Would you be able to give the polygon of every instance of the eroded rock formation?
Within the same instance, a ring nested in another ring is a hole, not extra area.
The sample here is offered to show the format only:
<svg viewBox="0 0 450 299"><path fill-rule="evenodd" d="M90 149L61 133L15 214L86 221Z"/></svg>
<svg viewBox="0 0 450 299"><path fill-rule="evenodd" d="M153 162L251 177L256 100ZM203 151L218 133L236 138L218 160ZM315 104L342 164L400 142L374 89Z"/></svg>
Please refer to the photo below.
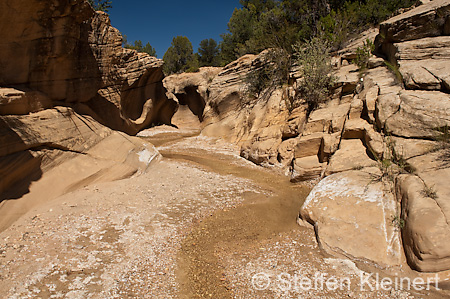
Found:
<svg viewBox="0 0 450 299"><path fill-rule="evenodd" d="M0 29L2 36L0 47L0 169L2 178L0 182L0 200L20 198L25 209L18 209L23 213L42 199L49 200L62 194L94 182L119 179L147 169L150 162L160 155L155 149L141 140L111 130L119 130L133 135L155 123L169 124L178 104L166 97L166 91L163 85L162 60L134 51L121 48L122 38L118 30L111 26L108 16L101 12L95 12L85 0L31 1L4 0L0 4ZM13 211L7 215L1 215L0 228L7 226L18 213ZM12 201L6 201L1 204L6 207Z"/></svg>
<svg viewBox="0 0 450 299"><path fill-rule="evenodd" d="M431 1L425 4L382 23L376 41L378 53L390 61L390 70L385 67L370 68L363 76L363 81L353 94L350 110L343 127L339 148L331 158L324 175L328 176L315 187L301 210L301 219L315 225L318 239L326 251L356 258L368 257L379 265L386 265L387 257L399 256L396 230L400 233L408 264L415 270L429 272L449 270L450 244L448 236L450 232L448 199L450 195L446 182L449 176L447 128L450 124L450 97L448 93L448 41L449 1ZM376 188L382 192L374 202L383 199L381 203L374 205L371 215L357 221L371 207L360 208L368 204L367 200L348 208L352 214L339 213L340 209L346 209L347 201L354 197L351 185L355 184L354 176L359 172L360 180L368 173L373 165L377 166L379 174L372 174L371 181L357 183L368 188L359 196L368 197L372 186L385 182ZM364 224L380 212L384 213L384 220L377 221L378 231L384 232L386 238L378 240L376 253L367 252L365 234L377 239L369 233L371 225ZM328 186L327 182L336 178L332 173L339 173L339 182L354 180L346 186L323 192ZM331 214L327 209L320 209L333 204L343 196L342 191L346 196L345 204L336 204L339 208ZM332 237L326 230L326 225L332 221L337 228ZM352 229L346 229L344 224L351 222L358 226ZM401 265L401 259L390 259L392 265ZM360 145L348 143L356 139L360 140ZM362 226L366 231L355 234ZM340 237L348 241L339 244ZM348 234L355 237L347 240ZM335 221L343 221L337 226Z"/></svg>
<svg viewBox="0 0 450 299"><path fill-rule="evenodd" d="M134 134L156 122L169 124L172 116L176 110L177 104L166 97L163 85L162 61L148 55L121 48L122 38L118 30L112 27L107 14L93 11L89 4L84 0L74 1L63 0L57 1L19 1L8 0L0 2L1 31L4 33L0 47L0 86L14 88L13 96L7 97L3 92L1 114L25 114L55 105L69 105L83 114L89 114L97 120L111 128ZM27 95L18 97L21 92Z"/></svg>
<svg viewBox="0 0 450 299"><path fill-rule="evenodd" d="M195 73L189 73L175 74L167 77L163 80L164 86L167 90L167 97L179 104L179 108L174 116L172 123L178 127L188 126L193 127L200 128L200 124L204 119L204 114L207 100L209 97L209 88L214 78L221 70L221 68L215 67L204 67Z"/></svg>
<svg viewBox="0 0 450 299"><path fill-rule="evenodd" d="M450 102L448 76L448 39L450 19L450 0L437 0L428 2L381 24L380 31L369 30L333 58L337 80L330 100L308 115L304 105L289 112L285 104L296 88L286 87L255 98L246 93L245 76L264 62L264 55L247 55L228 65L200 90L206 104L203 116L203 134L222 137L241 146L241 155L255 163L282 170L295 182L316 179L321 181L313 190L301 211L300 224L314 225L319 243L329 253L375 264L385 268L401 267L405 263L401 250L405 251L408 264L415 270L430 272L449 270L450 246L448 235L450 231L448 198L449 154ZM352 62L356 55L356 50L368 38L375 41L379 57L370 57L367 71L362 74ZM293 72L292 81L298 79Z"/></svg>

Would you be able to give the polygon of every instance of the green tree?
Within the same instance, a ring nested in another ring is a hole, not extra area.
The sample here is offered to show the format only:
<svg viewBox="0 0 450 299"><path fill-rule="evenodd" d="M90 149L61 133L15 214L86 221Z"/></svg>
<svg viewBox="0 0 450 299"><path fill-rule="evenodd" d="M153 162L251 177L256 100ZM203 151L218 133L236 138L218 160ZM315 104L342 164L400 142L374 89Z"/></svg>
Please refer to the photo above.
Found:
<svg viewBox="0 0 450 299"><path fill-rule="evenodd" d="M110 0L88 0L88 3L92 6L94 10L98 11L102 11L107 12L112 8L112 1Z"/></svg>
<svg viewBox="0 0 450 299"><path fill-rule="evenodd" d="M134 40L134 45L126 44L125 43L125 48L136 50L136 51L149 54L151 56L157 57L156 51L147 41L147 43L144 47L141 40L136 40L135 42Z"/></svg>
<svg viewBox="0 0 450 299"><path fill-rule="evenodd" d="M211 39L205 39L200 42L198 50L198 56L199 64L201 67L206 66L219 66L220 64L220 58L219 54L220 54L219 48L217 43L214 39L210 38Z"/></svg>
<svg viewBox="0 0 450 299"><path fill-rule="evenodd" d="M143 47L142 52L149 54L150 56L157 57L156 49L151 46L150 43L148 43Z"/></svg>
<svg viewBox="0 0 450 299"><path fill-rule="evenodd" d="M221 36L223 40L220 45L222 53L222 57L225 62L229 62L245 54L256 54L265 49L272 48L281 48L289 53L292 53L292 46L296 41L308 39L316 34L320 18L329 12L329 7L326 0L283 0L279 1L269 0L251 0L249 1L240 1L243 7L235 10L228 24L228 33Z"/></svg>
<svg viewBox="0 0 450 299"><path fill-rule="evenodd" d="M330 74L332 69L331 62L331 58L329 54L329 43L322 38L314 37L310 41L302 43L298 42L294 47L294 63L299 66L300 65L302 77L297 87L297 92L298 98L292 100L290 109L294 108L299 105L301 99L307 102L308 108L308 113L310 113L322 103L326 101L330 88L335 80L333 76Z"/></svg>
<svg viewBox="0 0 450 299"><path fill-rule="evenodd" d="M188 72L192 72L198 70L198 62L197 55L194 55L192 45L188 38L184 36L178 36L173 38L171 45L166 52L163 57L165 63L163 68L166 75L188 71Z"/></svg>
<svg viewBox="0 0 450 299"><path fill-rule="evenodd" d="M334 50L340 49L351 36L357 34L371 26L375 26L390 16L400 8L409 7L417 2L416 0L290 0L240 0L242 8L234 10L228 24L228 32L222 35L220 46L223 64L226 64L245 54L256 54L266 49L273 48L280 48L287 52L292 54L292 45L299 41L304 42L318 35L325 36Z"/></svg>

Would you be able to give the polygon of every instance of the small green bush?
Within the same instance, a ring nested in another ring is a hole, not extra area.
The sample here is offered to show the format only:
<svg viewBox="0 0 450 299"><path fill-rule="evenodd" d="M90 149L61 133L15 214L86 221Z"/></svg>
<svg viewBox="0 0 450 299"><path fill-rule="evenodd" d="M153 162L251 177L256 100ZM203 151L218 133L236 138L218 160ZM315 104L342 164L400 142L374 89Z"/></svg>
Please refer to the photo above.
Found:
<svg viewBox="0 0 450 299"><path fill-rule="evenodd" d="M261 96L264 92L268 95L277 88L282 86L288 82L291 63L290 55L282 49L269 49L264 54L259 61L256 61L256 65L254 65L252 70L248 73L244 79L247 87L247 91L249 95L256 98Z"/></svg>
<svg viewBox="0 0 450 299"><path fill-rule="evenodd" d="M399 66L395 64L390 63L389 61L385 60L384 62L387 67L395 76L398 81L398 83L402 83L403 81L403 77L400 71L399 70Z"/></svg>
<svg viewBox="0 0 450 299"><path fill-rule="evenodd" d="M301 99L307 102L308 114L315 110L319 105L327 100L330 88L335 81L335 77L331 75L332 69L329 42L325 39L321 37L315 37L305 43L296 43L294 46L294 64L300 66L302 77L298 84L296 91L299 97L293 100L292 107L298 107Z"/></svg>
<svg viewBox="0 0 450 299"><path fill-rule="evenodd" d="M423 190L422 191L422 195L429 198L436 199L438 197L436 192L433 187L429 187L425 185Z"/></svg>
<svg viewBox="0 0 450 299"><path fill-rule="evenodd" d="M375 49L375 46L373 42L369 39L368 39L363 43L363 47L358 47L356 51L357 56L354 62L360 69L361 70L367 69L368 67L369 60L372 55L372 53Z"/></svg>
<svg viewBox="0 0 450 299"><path fill-rule="evenodd" d="M404 219L399 215L395 215L392 219L392 224L398 229L403 229L405 227L406 223Z"/></svg>

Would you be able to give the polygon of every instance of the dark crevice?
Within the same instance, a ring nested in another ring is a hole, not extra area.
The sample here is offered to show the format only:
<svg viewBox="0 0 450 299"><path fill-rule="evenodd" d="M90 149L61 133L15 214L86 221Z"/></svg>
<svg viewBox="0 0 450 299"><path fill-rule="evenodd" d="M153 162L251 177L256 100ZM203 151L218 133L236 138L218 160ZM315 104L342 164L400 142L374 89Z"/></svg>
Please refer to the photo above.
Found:
<svg viewBox="0 0 450 299"><path fill-rule="evenodd" d="M197 90L198 86L188 86L184 88L184 92L175 94L175 95L178 100L180 105L187 105L193 114L197 116L200 122L204 121L203 120L203 114L206 103L205 99L203 98Z"/></svg>

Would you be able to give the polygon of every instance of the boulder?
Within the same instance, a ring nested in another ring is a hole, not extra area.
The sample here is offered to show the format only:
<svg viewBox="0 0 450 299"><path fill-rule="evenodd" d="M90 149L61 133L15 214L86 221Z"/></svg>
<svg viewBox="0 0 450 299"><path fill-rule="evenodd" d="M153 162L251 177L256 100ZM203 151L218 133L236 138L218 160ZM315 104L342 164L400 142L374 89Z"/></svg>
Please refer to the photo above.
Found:
<svg viewBox="0 0 450 299"><path fill-rule="evenodd" d="M385 125L387 132L395 136L411 138L410 137L427 139L436 137L436 129L450 125L450 97L448 94L436 91L409 91L405 90L400 92L400 103L398 111L388 118Z"/></svg>
<svg viewBox="0 0 450 299"><path fill-rule="evenodd" d="M243 157L257 164L269 164L273 165L278 163L278 149L282 142L281 131L276 127L266 127L256 134L254 135L252 139L247 141L242 144L240 154Z"/></svg>
<svg viewBox="0 0 450 299"><path fill-rule="evenodd" d="M436 66L435 61L431 61L427 63L426 61L419 61L421 62L413 61L414 62L409 61L405 62L401 61L399 70L402 75L405 86L404 88L418 90L416 89L425 90L442 90L441 80L428 70L429 68L433 69L433 65Z"/></svg>
<svg viewBox="0 0 450 299"><path fill-rule="evenodd" d="M343 127L351 106L351 103L345 103L340 105L336 105L328 104L324 108L318 109L312 112L309 117L304 130L303 135L307 135L317 133L333 133L342 132Z"/></svg>
<svg viewBox="0 0 450 299"><path fill-rule="evenodd" d="M299 142L299 138L291 138L286 140L281 143L278 149L278 159L281 164L285 167L290 166L294 158L295 149L298 142Z"/></svg>
<svg viewBox="0 0 450 299"><path fill-rule="evenodd" d="M377 162L370 158L369 155L370 154L360 139L352 139L348 140L341 140L340 147L336 152L330 159L330 161L325 173L326 176L336 173L351 170L357 169L361 169L365 167L372 167L377 165Z"/></svg>
<svg viewBox="0 0 450 299"><path fill-rule="evenodd" d="M303 131L307 116L307 111L306 106L301 106L295 109L290 113L285 125L284 126L282 131L282 135L283 139L291 138L296 137Z"/></svg>
<svg viewBox="0 0 450 299"><path fill-rule="evenodd" d="M378 159L382 159L384 151L384 143L383 138L378 132L374 130L373 126L364 120L362 119L353 119L346 122L342 136L343 139L360 139L364 144L368 150L370 154Z"/></svg>
<svg viewBox="0 0 450 299"><path fill-rule="evenodd" d="M296 145L294 150L295 154L295 158L300 158L317 155L318 156L322 146L324 134L319 132L309 135L305 135L300 137Z"/></svg>
<svg viewBox="0 0 450 299"><path fill-rule="evenodd" d="M409 265L416 270L426 272L434 272L450 270L450 226L448 222L449 212L448 198L449 194L448 182L437 183L438 187L431 185L426 186L421 178L413 175L401 175L397 180L397 195L402 204L402 217L405 223L402 232L402 237L406 255ZM440 176L445 175L447 178L450 173L448 168L444 171L439 171L431 174ZM436 188L436 194L434 195L427 193L426 188Z"/></svg>
<svg viewBox="0 0 450 299"><path fill-rule="evenodd" d="M359 118L360 119L351 119L346 121L342 136L345 139L359 139L363 140L366 130L370 129L372 127L371 126L368 122L364 120Z"/></svg>
<svg viewBox="0 0 450 299"><path fill-rule="evenodd" d="M336 71L333 74L336 78L335 88L342 87L342 93L344 94L348 94L353 92L360 81L358 69L359 68L355 65L351 64L351 65L341 67Z"/></svg>
<svg viewBox="0 0 450 299"><path fill-rule="evenodd" d="M364 106L364 111L366 114L368 119L371 123L375 123L375 119L376 101L377 101L380 89L377 84L372 86L364 90L362 95Z"/></svg>
<svg viewBox="0 0 450 299"><path fill-rule="evenodd" d="M356 95L357 96L352 97L351 105L349 115L348 117L350 120L355 119L360 119L362 115L364 106L364 104L360 97Z"/></svg>
<svg viewBox="0 0 450 299"><path fill-rule="evenodd" d="M435 0L419 6L407 12L392 18L380 24L379 33L375 41L375 43L378 49L384 45L423 38L444 35L448 35L446 23L450 14L450 2L447 0Z"/></svg>
<svg viewBox="0 0 450 299"><path fill-rule="evenodd" d="M337 133L329 134L324 134L323 139L323 146L321 150L319 153L321 161L328 161L331 156L338 150L341 139L341 134L342 133L338 132Z"/></svg>
<svg viewBox="0 0 450 299"><path fill-rule="evenodd" d="M400 90L398 90L398 94L395 89L394 92L381 95L378 97L376 105L376 123L378 128L385 128L386 122L387 120L397 113L400 107L401 100L399 94Z"/></svg>
<svg viewBox="0 0 450 299"><path fill-rule="evenodd" d="M417 39L409 41L398 43L394 43L391 52L387 53L390 57L390 59L398 61L403 60L421 60L434 59L439 60L450 59L450 36L437 36L437 37Z"/></svg>
<svg viewBox="0 0 450 299"><path fill-rule="evenodd" d="M412 139L390 136L389 138L393 145L396 155L406 160L411 158L429 153L437 149L438 147L438 143L430 140Z"/></svg>
<svg viewBox="0 0 450 299"><path fill-rule="evenodd" d="M298 182L316 179L321 177L322 173L326 166L326 163L321 163L317 155L313 155L315 156L310 156L301 158L297 158L294 160L292 173L291 174L291 182Z"/></svg>
<svg viewBox="0 0 450 299"><path fill-rule="evenodd" d="M398 229L393 223L393 219L397 214L396 202L394 196L382 182L372 179L380 174L377 168L361 171L348 171L326 177L316 185L308 196L301 209L300 213L299 224L304 225L308 223L314 226L319 246L329 254L349 258L355 261L362 261L374 263L385 268L400 265L402 253Z"/></svg>

